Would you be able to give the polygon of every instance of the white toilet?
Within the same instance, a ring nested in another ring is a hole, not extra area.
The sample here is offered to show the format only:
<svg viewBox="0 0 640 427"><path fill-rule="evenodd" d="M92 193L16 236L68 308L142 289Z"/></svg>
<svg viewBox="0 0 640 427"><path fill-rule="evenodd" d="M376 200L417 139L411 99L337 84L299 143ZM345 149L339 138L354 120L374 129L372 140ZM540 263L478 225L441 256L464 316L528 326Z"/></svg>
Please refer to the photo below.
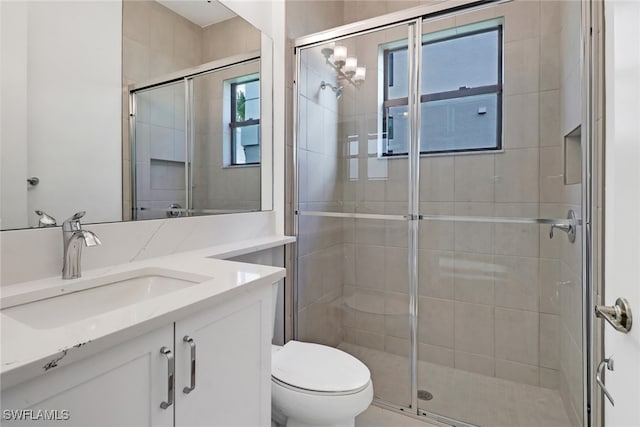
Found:
<svg viewBox="0 0 640 427"><path fill-rule="evenodd" d="M369 369L359 360L345 352L328 346L297 341L289 341L283 346L272 346L272 380L271 384L272 394L272 424L289 427L354 427L355 417L367 409L373 400L373 388ZM277 301L277 286L274 286L274 309Z"/></svg>

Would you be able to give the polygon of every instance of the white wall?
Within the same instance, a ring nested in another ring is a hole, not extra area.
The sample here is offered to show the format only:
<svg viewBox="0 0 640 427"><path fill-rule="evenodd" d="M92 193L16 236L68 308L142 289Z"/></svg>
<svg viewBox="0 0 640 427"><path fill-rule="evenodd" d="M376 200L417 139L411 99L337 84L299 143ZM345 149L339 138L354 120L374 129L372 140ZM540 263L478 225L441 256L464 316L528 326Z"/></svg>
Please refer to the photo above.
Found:
<svg viewBox="0 0 640 427"><path fill-rule="evenodd" d="M92 207L85 219L90 222L113 221L121 219L121 170L118 166L121 153L120 134L121 47L122 41L121 2L36 2L3 3L3 24L10 23L3 38L3 73L12 92L2 97L11 104L3 107L3 121L16 124L3 138L3 157L12 163L3 176L3 228L24 227L38 223L33 209L42 209L62 221L77 211ZM30 176L40 177L40 184L27 190L26 179ZM20 161L13 163L10 152L20 153ZM11 199L17 193L18 199Z"/></svg>
<svg viewBox="0 0 640 427"><path fill-rule="evenodd" d="M22 142L27 140L27 8L26 3L12 2L3 2L0 6L2 32L1 37L1 64L2 98L0 119L1 139L1 169L0 228L9 228L25 225L27 217L27 186L25 182L27 165L27 147Z"/></svg>

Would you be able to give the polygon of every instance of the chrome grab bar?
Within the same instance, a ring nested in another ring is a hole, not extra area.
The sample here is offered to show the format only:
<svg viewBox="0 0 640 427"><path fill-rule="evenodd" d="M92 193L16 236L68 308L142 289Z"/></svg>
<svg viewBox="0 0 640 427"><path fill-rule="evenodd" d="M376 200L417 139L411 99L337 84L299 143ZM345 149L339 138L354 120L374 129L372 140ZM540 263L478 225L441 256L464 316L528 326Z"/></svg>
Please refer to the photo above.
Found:
<svg viewBox="0 0 640 427"><path fill-rule="evenodd" d="M614 399L608 391L602 379L602 375L605 367L605 365L608 370L613 371L614 369L614 362L611 356L602 360L599 364L597 368L596 375L596 382L600 387L607 398L613 406L615 406Z"/></svg>
<svg viewBox="0 0 640 427"><path fill-rule="evenodd" d="M610 324L615 330L626 334L631 330L632 324L632 314L629 302L624 298L618 298L613 306L597 305L595 307L595 314L597 318L602 318Z"/></svg>
<svg viewBox="0 0 640 427"><path fill-rule="evenodd" d="M196 383L196 345L193 338L186 336L183 337L183 342L190 344L190 379L191 383L189 387L183 387L183 393L188 394L195 389Z"/></svg>
<svg viewBox="0 0 640 427"><path fill-rule="evenodd" d="M172 406L174 397L175 370L175 363L173 355L171 351L168 347L163 346L159 352L167 357L168 365L168 398L166 402L165 401L161 402L160 406L162 409L166 409Z"/></svg>

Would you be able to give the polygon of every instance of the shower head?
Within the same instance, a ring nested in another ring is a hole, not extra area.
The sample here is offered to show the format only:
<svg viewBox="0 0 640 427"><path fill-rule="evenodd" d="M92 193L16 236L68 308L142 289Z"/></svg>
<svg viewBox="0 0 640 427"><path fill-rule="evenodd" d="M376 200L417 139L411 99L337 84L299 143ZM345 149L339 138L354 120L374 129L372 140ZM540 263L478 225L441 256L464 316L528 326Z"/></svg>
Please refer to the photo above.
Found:
<svg viewBox="0 0 640 427"><path fill-rule="evenodd" d="M330 83L328 83L324 81L322 81L320 86L323 90L327 88L325 87L330 87L335 94L337 99L338 99L343 95L344 87L342 86L334 86Z"/></svg>

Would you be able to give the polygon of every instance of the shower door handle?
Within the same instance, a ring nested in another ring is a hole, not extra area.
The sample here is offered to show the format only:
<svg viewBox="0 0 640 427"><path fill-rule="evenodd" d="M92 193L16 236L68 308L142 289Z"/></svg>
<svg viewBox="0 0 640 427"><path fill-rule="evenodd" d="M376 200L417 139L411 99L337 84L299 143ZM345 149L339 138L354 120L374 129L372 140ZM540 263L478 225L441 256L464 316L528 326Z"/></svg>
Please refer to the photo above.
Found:
<svg viewBox="0 0 640 427"><path fill-rule="evenodd" d="M618 298L613 306L595 305L595 314L597 318L602 318L616 330L625 334L631 330L633 317L629 303L625 298Z"/></svg>
<svg viewBox="0 0 640 427"><path fill-rule="evenodd" d="M605 367L612 372L614 369L614 362L611 356L602 360L599 364L596 371L596 382L612 405L615 406L613 397L611 395L608 391L602 379L602 375Z"/></svg>

